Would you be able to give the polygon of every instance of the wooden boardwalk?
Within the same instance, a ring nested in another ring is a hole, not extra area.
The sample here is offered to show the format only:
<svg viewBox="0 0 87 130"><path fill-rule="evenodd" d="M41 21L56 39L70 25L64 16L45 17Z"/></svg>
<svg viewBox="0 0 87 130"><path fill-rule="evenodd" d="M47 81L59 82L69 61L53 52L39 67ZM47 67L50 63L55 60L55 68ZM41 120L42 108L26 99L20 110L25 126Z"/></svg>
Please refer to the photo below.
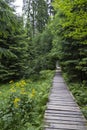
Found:
<svg viewBox="0 0 87 130"><path fill-rule="evenodd" d="M75 101L75 100L72 95L69 91L65 83L63 77L62 79L61 71L59 70L57 70L53 80L53 86L51 90L51 92L49 98L49 102L47 104L47 108L45 112L45 118L44 116L45 122L44 130L87 130L87 128L86 123L87 123L85 118L83 116L78 106Z"/></svg>

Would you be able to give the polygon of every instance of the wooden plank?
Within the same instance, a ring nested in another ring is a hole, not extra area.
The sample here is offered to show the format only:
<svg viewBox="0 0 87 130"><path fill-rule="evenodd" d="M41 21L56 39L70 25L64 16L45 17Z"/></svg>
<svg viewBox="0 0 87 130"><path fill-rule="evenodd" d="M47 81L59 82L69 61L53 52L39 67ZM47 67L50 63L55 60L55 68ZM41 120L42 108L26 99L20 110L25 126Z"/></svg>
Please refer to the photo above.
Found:
<svg viewBox="0 0 87 130"><path fill-rule="evenodd" d="M66 103L66 102L62 104L59 102L50 102L46 104L51 105L61 106L59 105L64 106L71 106L76 107L77 105L73 103Z"/></svg>
<svg viewBox="0 0 87 130"><path fill-rule="evenodd" d="M61 104L65 103L66 105L70 103L71 104L76 104L73 100L71 101L72 100L68 101L66 99L66 101L63 99L58 99L52 98L54 99L49 98L48 101L48 102L53 103L61 103ZM65 102L64 103L64 101L65 101Z"/></svg>
<svg viewBox="0 0 87 130"><path fill-rule="evenodd" d="M69 99L59 98L50 98L49 96L49 101L58 101L65 102L69 102L73 103L74 101Z"/></svg>
<svg viewBox="0 0 87 130"><path fill-rule="evenodd" d="M75 106L63 105L62 104L58 105L49 103L48 105L47 103L47 108L50 109L48 108L54 109L59 108L57 109L62 109L66 110L66 109L70 110L71 109L75 111L77 111L78 110L79 112L79 107L77 106Z"/></svg>
<svg viewBox="0 0 87 130"><path fill-rule="evenodd" d="M62 110L64 111L61 110L47 110L44 112L48 113L52 113L56 114L54 113L59 114L67 114L71 116L72 115L77 115L75 116L82 115L82 114L79 110L79 112L74 111L76 112L66 111Z"/></svg>
<svg viewBox="0 0 87 130"><path fill-rule="evenodd" d="M82 118L82 115L81 114L75 115L77 114L72 115L72 113L70 114L58 113L50 113L46 112L48 113L45 112L45 116L52 116L56 117L54 116L59 117L69 117L74 118L72 117L78 118Z"/></svg>
<svg viewBox="0 0 87 130"><path fill-rule="evenodd" d="M69 125L65 124L52 124L52 123L48 125L45 125L45 128L51 128L62 129L66 129L69 130L67 129L74 130L87 130L86 127L78 125L73 125L67 124Z"/></svg>
<svg viewBox="0 0 87 130"><path fill-rule="evenodd" d="M65 117L59 116L61 117L57 116L59 117L55 116L53 116L49 115L51 116L47 116L43 117L47 120L50 119L51 120L55 120L68 121L69 122L70 121L81 122L85 122L85 119L84 121L82 117L80 118L75 117L77 118L74 117Z"/></svg>
<svg viewBox="0 0 87 130"><path fill-rule="evenodd" d="M60 96L64 95L62 96L67 95L65 96L69 95L70 95L67 91L63 90L58 90L57 92L57 88L54 92L54 90L51 90L52 96L55 92L55 95L62 95ZM50 93L50 95L51 95L51 94Z"/></svg>
<svg viewBox="0 0 87 130"><path fill-rule="evenodd" d="M66 88L66 84L63 83L59 84L61 83L55 84L56 83L53 84L54 88L56 88L61 89L59 88L65 89ZM64 87L64 85L65 85L65 86Z"/></svg>
<svg viewBox="0 0 87 130"><path fill-rule="evenodd" d="M57 94L59 95L52 95L52 94L48 97L51 98L52 96L53 99L57 98L55 99L60 98L65 99L73 101L75 100L69 95L63 95Z"/></svg>
<svg viewBox="0 0 87 130"><path fill-rule="evenodd" d="M49 95L59 96L57 95L66 96L70 96L70 95L67 90L65 94L65 89L63 94L63 91L52 91L54 92L50 91L53 92Z"/></svg>
<svg viewBox="0 0 87 130"><path fill-rule="evenodd" d="M50 96L49 99L61 99L65 101L73 101L73 99L71 98L67 98L59 96L58 97L52 96Z"/></svg>
<svg viewBox="0 0 87 130"><path fill-rule="evenodd" d="M63 92L58 93L58 92L54 94L50 94L51 97L61 97L68 98L72 98L70 94L65 93L64 95ZM52 93L53 93L53 92L52 91Z"/></svg>
<svg viewBox="0 0 87 130"><path fill-rule="evenodd" d="M61 120L63 121L59 120L54 120L48 119L47 121L46 119L46 124L51 124L49 123L58 124L65 124L69 125L67 124L72 125L77 125L84 126L86 124L83 122L76 121L78 122L74 121Z"/></svg>
<svg viewBox="0 0 87 130"><path fill-rule="evenodd" d="M55 88L52 88L51 91L52 93L63 94L61 95L65 94L68 94L69 92L67 90Z"/></svg>
<svg viewBox="0 0 87 130"><path fill-rule="evenodd" d="M71 96L70 95L66 95L56 94L54 95L52 94L51 93L49 98L51 98L51 97L55 99L56 98L61 98L73 100Z"/></svg>
<svg viewBox="0 0 87 130"><path fill-rule="evenodd" d="M45 130L67 130L67 129L63 129L57 128L58 129L54 128L45 128ZM68 130L72 130L70 129L68 129Z"/></svg>
<svg viewBox="0 0 87 130"><path fill-rule="evenodd" d="M67 129L63 129L57 128L58 129L54 128L45 128L45 130L67 130ZM70 129L68 129L68 130L72 130Z"/></svg>
<svg viewBox="0 0 87 130"><path fill-rule="evenodd" d="M75 111L79 111L79 108L78 107L68 106L64 106L60 105L62 106L52 105L47 105L47 109L51 109L64 110Z"/></svg>
<svg viewBox="0 0 87 130"><path fill-rule="evenodd" d="M70 103L74 103L75 104L74 100L72 99L70 100L69 98L68 100L65 98L59 97L61 98L54 98L56 97L52 98L54 97L49 97L48 101L49 100L51 102L55 101L56 102L64 102L65 100L65 103L69 102Z"/></svg>

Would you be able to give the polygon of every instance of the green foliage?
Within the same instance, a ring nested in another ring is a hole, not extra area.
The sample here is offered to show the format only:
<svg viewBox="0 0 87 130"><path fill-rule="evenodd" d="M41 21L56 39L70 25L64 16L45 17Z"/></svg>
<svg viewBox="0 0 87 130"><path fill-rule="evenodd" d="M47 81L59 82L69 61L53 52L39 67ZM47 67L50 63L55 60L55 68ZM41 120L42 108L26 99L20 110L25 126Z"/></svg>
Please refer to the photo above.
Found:
<svg viewBox="0 0 87 130"><path fill-rule="evenodd" d="M87 25L86 21L87 15L86 1L85 0L77 1L76 0L74 1L67 0L63 1L59 0L55 0L53 3L54 7L57 12L57 13L55 16L52 27L52 32L55 34L53 44L53 48L52 52L56 51L57 52L53 54L58 54L58 56L57 56L60 61L62 68L65 71L70 75L70 81L79 79L80 81L81 82L87 79L87 66L86 68L87 63L86 58L87 54L86 49L87 51L87 43L86 39L87 31ZM56 48L57 45L57 50Z"/></svg>
<svg viewBox="0 0 87 130"><path fill-rule="evenodd" d="M8 86L9 88L6 86L0 88L0 130L35 130L42 130L43 126L43 120L44 112L46 108L46 103L48 99L48 96L49 90L51 86L51 81L53 77L54 73L53 71L48 70L46 71L47 70L40 72L41 76L40 75L40 79L35 82L31 82L33 81L29 79L25 81L26 80L22 80L18 82L14 83L13 80L10 81ZM45 75L46 77L43 76Z"/></svg>
<svg viewBox="0 0 87 130"><path fill-rule="evenodd" d="M20 35L19 32L16 31L15 33L18 33L14 36L15 35L11 36L11 35L6 38L6 44L3 43L1 46L3 46L3 48L1 48L2 55L1 56L0 71L1 72L0 79L2 81L6 81L7 79L7 81L11 79L15 79L24 77L26 73L26 69L28 65L27 61L28 59L28 46L26 38L26 36L21 34L24 32L22 29ZM25 42L24 40L25 38Z"/></svg>
<svg viewBox="0 0 87 130"><path fill-rule="evenodd" d="M82 111L85 117L87 118L87 88L85 83L83 81L83 84L79 84L78 82L78 84L72 83L74 84L69 84L69 88L74 96L75 96L76 100Z"/></svg>
<svg viewBox="0 0 87 130"><path fill-rule="evenodd" d="M30 22L30 26L31 30L29 31L31 31L31 35L32 37L36 36L39 31L39 33L43 32L43 29L44 31L46 24L47 26L48 18L48 9L47 2L44 0L28 0L24 1L24 6L23 7L24 13L26 16L25 20L26 19L27 19L26 22L27 26Z"/></svg>
<svg viewBox="0 0 87 130"><path fill-rule="evenodd" d="M14 8L9 7L9 6L5 1L1 0L0 9L1 7L0 14L1 14L0 21L1 26L0 31L0 80L1 82L6 81L8 81L12 79L19 79L25 77L26 74L27 76L27 69L29 65L27 61L28 61L28 41L29 41L26 36L25 30L24 29L22 17L19 17L14 14L13 9Z"/></svg>
<svg viewBox="0 0 87 130"><path fill-rule="evenodd" d="M8 55L6 56L11 55L13 55L12 52L10 52L9 48L8 50L8 45L6 45L6 40L9 35L9 34L13 33L13 32L15 29L15 27L17 23L15 18L16 18L15 14L14 16L13 13L12 9L8 6L10 5L6 4L3 0L0 0L0 59L2 55L6 55L4 56ZM4 47L5 46L7 47Z"/></svg>
<svg viewBox="0 0 87 130"><path fill-rule="evenodd" d="M50 69L54 69L55 65L53 58L51 58L50 53L50 51L52 47L52 39L53 35L51 33L49 29L47 29L41 34L39 34L34 38L32 42L33 42L33 52L34 50L33 55L34 57L32 61L31 61L33 65L34 74L36 71L36 73L40 72L40 70Z"/></svg>
<svg viewBox="0 0 87 130"><path fill-rule="evenodd" d="M25 21L23 21L23 18L16 15L13 11L14 9L8 6L10 5L7 4L11 4L8 2L13 2L13 0L12 1L6 0L6 2L2 0L1 0L0 9L1 7L0 14L1 12L0 22L1 26L0 31L0 81L2 82L7 81L7 82L12 79L15 80L23 78L28 78L33 75L36 79L40 71L40 70L49 69L51 68L52 70L54 67L53 61L54 62L53 58L51 58L50 51L52 47L52 35L49 29L44 30L47 23L48 17L47 5L46 1L42 0L35 1L29 0L27 4L25 3L24 9L27 18L24 18ZM42 34L37 33L39 32L43 32ZM2 12L3 10L3 14ZM41 18L42 16L42 20ZM31 20L32 18L32 22Z"/></svg>
<svg viewBox="0 0 87 130"><path fill-rule="evenodd" d="M32 107L33 107L32 102L34 102L33 98L29 96L28 95L26 91L25 86L26 84L24 80L20 81L20 82L13 85L12 84L12 88L8 91L10 91L9 94L10 92L7 103L7 107L1 110L2 115L1 116L0 128L7 129L14 129L12 128L17 129L21 127L19 126L23 124L28 120L30 120L30 114ZM33 94L32 92L31 94Z"/></svg>
<svg viewBox="0 0 87 130"><path fill-rule="evenodd" d="M36 11L37 9L36 20L36 27L39 32L43 32L43 30L44 30L46 25L48 21L48 15L49 17L47 4L45 0L37 0L37 7Z"/></svg>

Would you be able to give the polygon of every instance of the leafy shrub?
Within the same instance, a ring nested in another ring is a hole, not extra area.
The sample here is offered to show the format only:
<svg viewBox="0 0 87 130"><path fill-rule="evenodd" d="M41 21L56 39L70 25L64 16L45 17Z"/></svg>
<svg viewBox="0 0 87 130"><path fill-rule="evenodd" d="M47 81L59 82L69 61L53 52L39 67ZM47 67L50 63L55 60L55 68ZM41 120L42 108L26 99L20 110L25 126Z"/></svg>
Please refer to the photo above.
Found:
<svg viewBox="0 0 87 130"><path fill-rule="evenodd" d="M76 101L80 107L85 117L87 118L87 89L86 84L82 83L82 84L77 83L79 84L74 83L73 84L69 84L69 88L75 97L76 99Z"/></svg>
<svg viewBox="0 0 87 130"><path fill-rule="evenodd" d="M34 81L29 79L26 80L26 82L23 80L20 81L15 83L12 81L10 81L10 85L7 90L7 85L1 86L3 87L0 92L1 92L0 99L2 103L3 101L3 106L2 108L0 104L0 130L42 130L43 128L43 120L44 112L46 108L46 102L48 101L48 97L49 91L51 85L53 74L54 76L54 71L46 70L42 72L41 73L41 77L40 76L39 80ZM42 77L44 77L45 74L46 78L45 79L43 78ZM7 96L4 96L5 95Z"/></svg>
<svg viewBox="0 0 87 130"><path fill-rule="evenodd" d="M22 81L18 82L12 86L9 92L10 94L8 95L10 95L8 99L7 106L7 107L0 110L1 115L0 120L0 128L3 128L3 130L13 130L14 127L14 130L19 128L28 121L31 121L31 113L33 109L34 99L35 94L35 90L33 89L31 93L29 94L26 89L26 83L23 79Z"/></svg>

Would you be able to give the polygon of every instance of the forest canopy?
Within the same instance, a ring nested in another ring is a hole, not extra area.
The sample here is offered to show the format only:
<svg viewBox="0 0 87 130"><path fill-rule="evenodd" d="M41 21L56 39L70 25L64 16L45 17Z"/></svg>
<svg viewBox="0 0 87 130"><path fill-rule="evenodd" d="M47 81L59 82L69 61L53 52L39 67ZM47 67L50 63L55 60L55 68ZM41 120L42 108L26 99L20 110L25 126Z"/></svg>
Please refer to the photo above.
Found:
<svg viewBox="0 0 87 130"><path fill-rule="evenodd" d="M58 59L63 72L65 72L68 74L71 81L76 80L80 80L81 82L86 81L87 77L87 38L86 40L87 34L87 4L86 0L82 0L78 1L76 0L72 1L68 0L61 1L61 0L50 1L40 0L28 0L24 1L23 6L23 16L20 16L15 13L15 9L9 5L13 2L15 1L4 0L0 0L0 80L3 81L8 81L11 79L15 79L27 78L33 75L33 74L38 75L39 75L40 70L49 69L55 69L55 64Z"/></svg>

